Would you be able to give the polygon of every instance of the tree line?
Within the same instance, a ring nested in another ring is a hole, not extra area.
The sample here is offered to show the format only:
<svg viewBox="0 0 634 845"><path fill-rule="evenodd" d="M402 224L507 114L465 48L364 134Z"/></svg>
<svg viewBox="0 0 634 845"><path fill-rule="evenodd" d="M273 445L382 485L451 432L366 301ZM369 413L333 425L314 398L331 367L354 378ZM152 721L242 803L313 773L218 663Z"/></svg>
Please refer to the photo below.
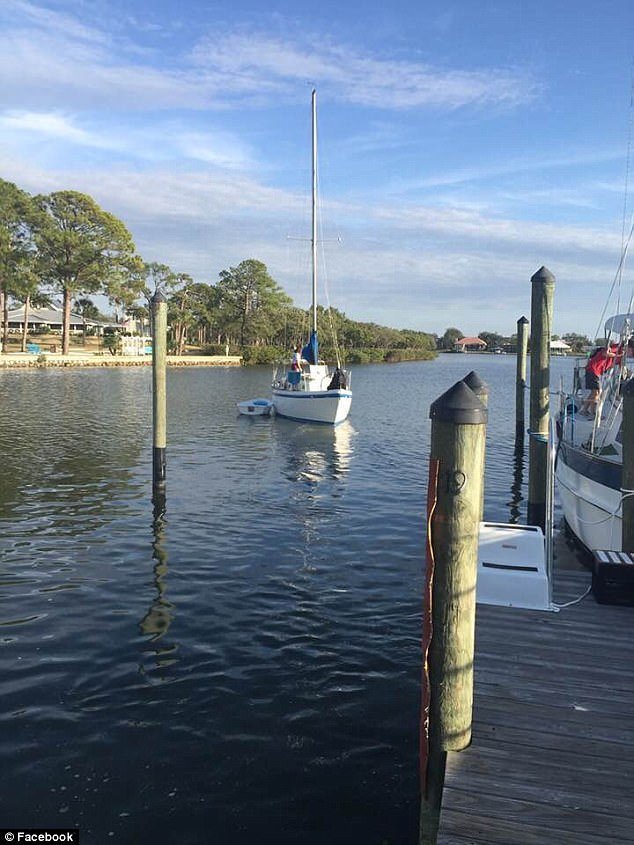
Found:
<svg viewBox="0 0 634 845"><path fill-rule="evenodd" d="M70 190L32 196L12 183L0 179L0 311L2 315L2 351L7 351L9 301L25 305L25 327L30 309L44 304L50 294L62 297L62 353L69 352L71 310L90 320L101 316L89 296L99 294L106 297L114 308L141 321L149 321L151 299L158 288L166 294L171 350L181 355L190 344L212 353L237 348L247 362L265 363L309 337L309 312L298 307L270 275L265 264L252 258L221 272L216 284L195 282L188 274L176 271L164 264L144 261L136 251L132 236L122 221L101 208L91 196ZM337 310L319 308L320 342L325 357L343 357L348 363L430 357L435 354L436 337L423 332L393 329L373 323L353 321Z"/></svg>

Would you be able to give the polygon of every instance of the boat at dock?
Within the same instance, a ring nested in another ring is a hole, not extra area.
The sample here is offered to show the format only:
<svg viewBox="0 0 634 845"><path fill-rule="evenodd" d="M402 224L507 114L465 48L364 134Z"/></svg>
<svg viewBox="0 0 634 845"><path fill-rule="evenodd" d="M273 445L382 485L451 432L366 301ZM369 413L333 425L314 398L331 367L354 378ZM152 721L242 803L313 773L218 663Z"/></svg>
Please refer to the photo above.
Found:
<svg viewBox="0 0 634 845"><path fill-rule="evenodd" d="M585 392L583 382L587 359L576 359L573 377L573 389L568 393L562 392L557 421L558 442L556 468L556 481L566 524L578 540L589 550L606 549L617 551L622 550L622 474L623 456L622 429L623 390L626 382L633 377L632 359L623 354L633 333L634 314L619 314L605 323L606 344L615 335L619 342L614 362L601 377L596 412L592 417L582 413Z"/></svg>
<svg viewBox="0 0 634 845"><path fill-rule="evenodd" d="M310 339L301 352L302 364L300 370L289 370L286 366L278 368L273 378L272 389L272 402L278 415L299 421L323 423L336 425L347 419L352 403L352 392L350 388L350 372L343 369L339 358L334 369L319 358L319 346L317 326L317 136L316 91L313 90L311 99L312 111L312 219L311 244L312 268L312 321Z"/></svg>

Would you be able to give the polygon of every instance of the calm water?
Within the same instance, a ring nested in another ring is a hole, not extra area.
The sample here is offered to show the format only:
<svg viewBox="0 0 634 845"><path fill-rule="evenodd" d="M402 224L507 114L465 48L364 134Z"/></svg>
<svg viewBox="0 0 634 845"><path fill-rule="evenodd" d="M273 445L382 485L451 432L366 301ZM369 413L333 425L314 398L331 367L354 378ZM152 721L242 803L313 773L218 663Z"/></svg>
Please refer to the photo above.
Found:
<svg viewBox="0 0 634 845"><path fill-rule="evenodd" d="M0 738L0 817L7 826L79 826L83 843L334 843L404 843L416 841L420 614L430 403L474 367L491 388L485 517L505 522L525 518L523 458L513 455L515 356L446 355L433 362L357 367L353 375L354 403L350 420L335 430L279 420L237 418L234 401L267 394L269 369L179 369L169 371L168 520L156 529L150 504L151 402L149 369L0 371L0 446L0 669L4 680ZM554 360L553 384L560 371L568 376L570 361Z"/></svg>

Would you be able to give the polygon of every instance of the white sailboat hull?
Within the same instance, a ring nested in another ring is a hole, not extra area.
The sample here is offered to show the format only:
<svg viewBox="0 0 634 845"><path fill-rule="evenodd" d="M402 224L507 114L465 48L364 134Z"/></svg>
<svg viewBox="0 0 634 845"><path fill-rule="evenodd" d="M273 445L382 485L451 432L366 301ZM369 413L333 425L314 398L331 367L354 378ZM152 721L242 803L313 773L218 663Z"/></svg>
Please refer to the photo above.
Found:
<svg viewBox="0 0 634 845"><path fill-rule="evenodd" d="M584 470L583 461L585 457L581 451L577 450L577 459L581 454L581 466L575 467L575 448L568 445L566 450L560 450L557 462L556 477L559 495L565 519L571 530L584 546L590 550L605 549L620 551L622 541L621 508L621 495L620 491L589 476Z"/></svg>
<svg viewBox="0 0 634 845"><path fill-rule="evenodd" d="M348 390L333 390L313 391L285 389L273 389L272 400L277 415L300 421L322 423L336 425L344 421L349 413L352 401L352 393Z"/></svg>

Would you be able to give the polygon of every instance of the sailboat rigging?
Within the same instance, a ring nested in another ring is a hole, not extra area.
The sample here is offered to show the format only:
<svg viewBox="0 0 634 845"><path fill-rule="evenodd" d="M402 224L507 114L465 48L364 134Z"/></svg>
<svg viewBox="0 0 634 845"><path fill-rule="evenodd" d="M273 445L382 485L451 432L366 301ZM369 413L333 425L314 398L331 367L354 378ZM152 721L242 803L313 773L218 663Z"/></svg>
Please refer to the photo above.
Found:
<svg viewBox="0 0 634 845"><path fill-rule="evenodd" d="M602 333L601 346L586 360L577 359L571 393L562 393L557 425L559 437L556 476L565 522L577 539L588 549L620 552L623 548L623 502L633 491L623 489L623 396L628 382L634 378L634 293L630 297L626 312L620 314L622 277L626 259L634 234L634 216L631 220L628 233L627 216L632 124L634 112L634 79L633 75L630 96L630 128L628 142L620 261L595 335ZM616 314L604 322L608 306L616 290ZM582 381L584 375L589 395L584 397Z"/></svg>

